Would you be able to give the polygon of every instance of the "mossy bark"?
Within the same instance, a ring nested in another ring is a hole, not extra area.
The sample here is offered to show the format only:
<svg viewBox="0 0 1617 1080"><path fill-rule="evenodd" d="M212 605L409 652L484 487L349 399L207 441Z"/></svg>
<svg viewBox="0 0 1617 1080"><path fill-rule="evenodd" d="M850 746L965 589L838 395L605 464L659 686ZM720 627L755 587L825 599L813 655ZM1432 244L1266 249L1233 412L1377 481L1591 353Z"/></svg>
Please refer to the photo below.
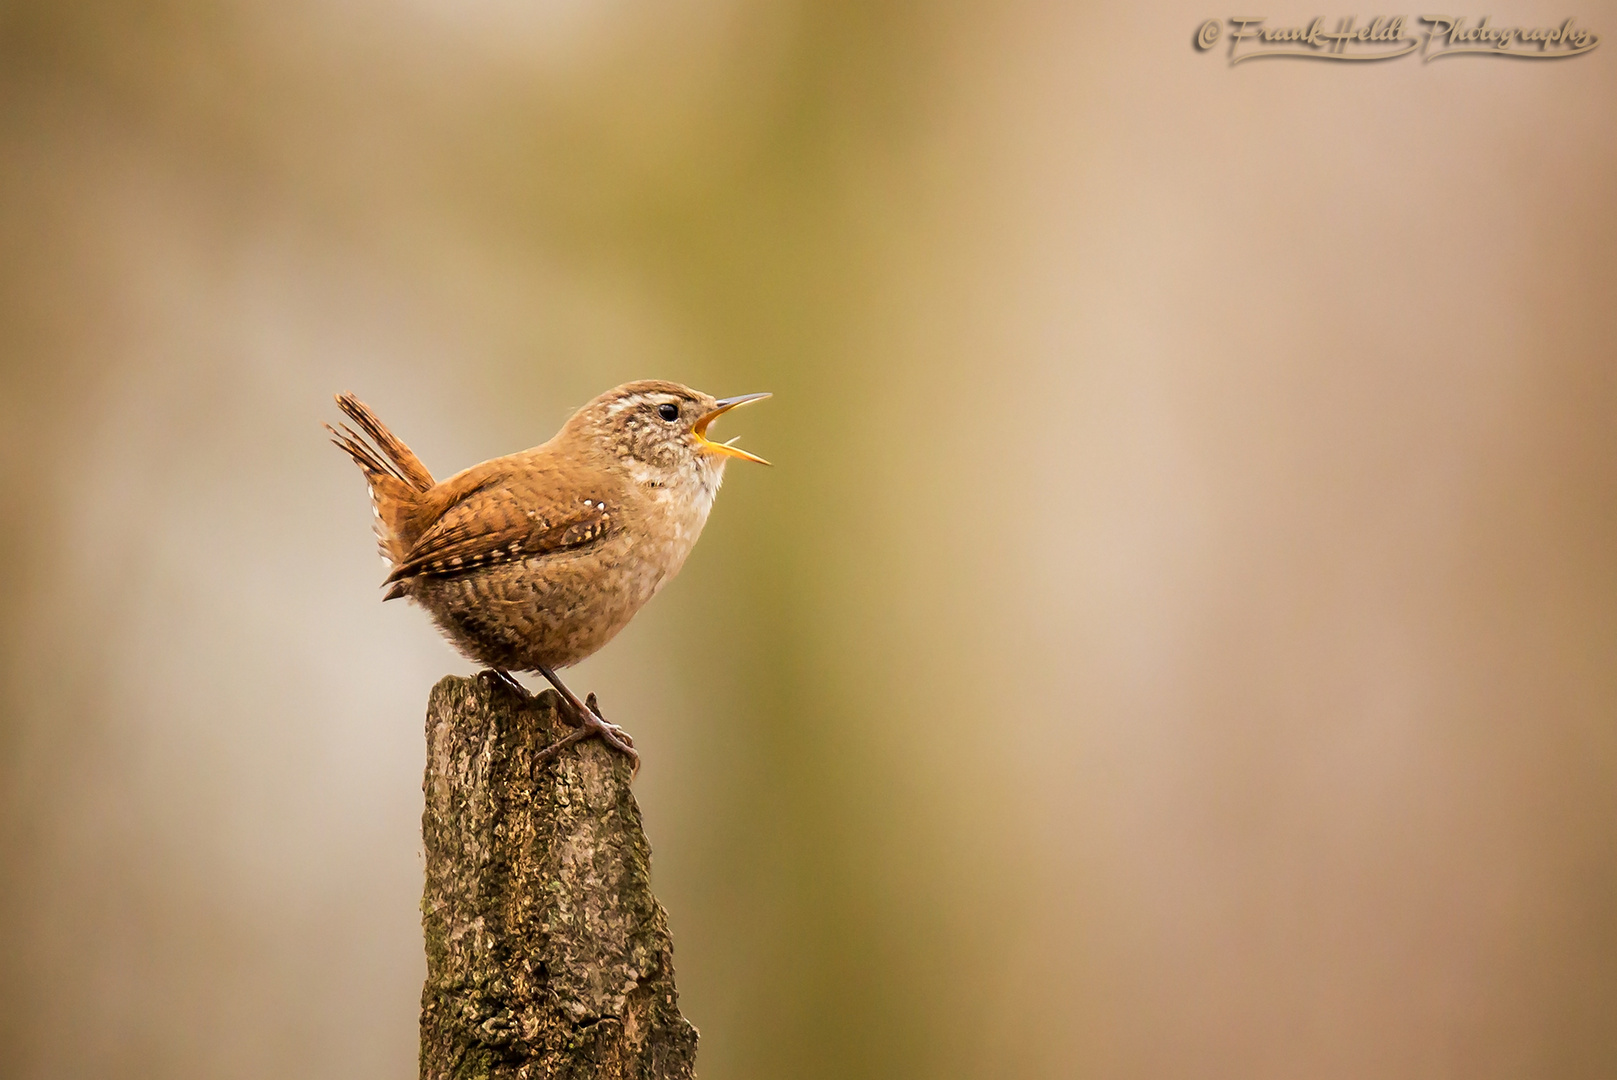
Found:
<svg viewBox="0 0 1617 1080"><path fill-rule="evenodd" d="M474 678L446 677L432 690L428 708L423 832L427 880L422 904L428 971L421 1002L421 1080L560 1080L683 1080L693 1077L697 1032L679 1013L666 915L649 888L649 848L629 785L629 762L597 740L587 740L540 764L534 757L568 730L559 720L553 691L525 700L487 675Z"/></svg>

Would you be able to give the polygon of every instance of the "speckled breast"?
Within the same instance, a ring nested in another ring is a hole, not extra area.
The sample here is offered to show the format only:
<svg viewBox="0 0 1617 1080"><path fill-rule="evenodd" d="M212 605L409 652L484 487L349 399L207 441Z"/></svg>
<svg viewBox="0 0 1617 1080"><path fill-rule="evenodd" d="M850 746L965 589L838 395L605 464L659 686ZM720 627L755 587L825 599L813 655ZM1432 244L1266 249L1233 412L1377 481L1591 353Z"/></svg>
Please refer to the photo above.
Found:
<svg viewBox="0 0 1617 1080"><path fill-rule="evenodd" d="M423 606L460 651L470 659L502 670L527 671L542 666L557 669L579 662L609 642L680 568L700 533L711 499L704 506L650 508L651 527L638 536L622 531L584 549L556 553L446 577L421 578L412 583L410 596Z"/></svg>

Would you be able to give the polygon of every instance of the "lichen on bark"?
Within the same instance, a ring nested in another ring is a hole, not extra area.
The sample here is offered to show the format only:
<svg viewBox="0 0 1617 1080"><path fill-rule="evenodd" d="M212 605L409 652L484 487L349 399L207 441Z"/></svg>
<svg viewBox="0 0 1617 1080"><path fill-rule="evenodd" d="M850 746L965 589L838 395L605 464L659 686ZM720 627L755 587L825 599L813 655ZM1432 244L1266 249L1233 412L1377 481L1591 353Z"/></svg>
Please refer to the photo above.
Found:
<svg viewBox="0 0 1617 1080"><path fill-rule="evenodd" d="M541 763L536 755L569 730L560 722L553 690L526 700L488 675L445 678L432 690L428 706L423 837L426 854L426 885L422 903L428 972L422 998L420 1074L423 1080L686 1080L693 1077L697 1032L679 1012L666 914L650 892L650 855L625 758L596 740L586 740Z"/></svg>

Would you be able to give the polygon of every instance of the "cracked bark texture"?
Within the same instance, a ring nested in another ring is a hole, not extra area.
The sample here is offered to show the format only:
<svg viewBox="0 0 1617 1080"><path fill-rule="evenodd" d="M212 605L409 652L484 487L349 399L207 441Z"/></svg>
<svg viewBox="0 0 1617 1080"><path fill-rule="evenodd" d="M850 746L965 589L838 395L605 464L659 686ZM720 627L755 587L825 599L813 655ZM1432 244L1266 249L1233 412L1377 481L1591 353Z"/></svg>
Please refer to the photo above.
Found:
<svg viewBox="0 0 1617 1080"><path fill-rule="evenodd" d="M650 892L649 845L631 792L628 760L592 738L536 765L535 755L569 730L559 719L553 690L526 701L487 674L473 678L445 677L431 692L428 708L423 834L427 881L422 904L428 971L422 998L420 1075L423 1080L551 1080L686 1080L693 1077L697 1031L679 1012L666 914Z"/></svg>

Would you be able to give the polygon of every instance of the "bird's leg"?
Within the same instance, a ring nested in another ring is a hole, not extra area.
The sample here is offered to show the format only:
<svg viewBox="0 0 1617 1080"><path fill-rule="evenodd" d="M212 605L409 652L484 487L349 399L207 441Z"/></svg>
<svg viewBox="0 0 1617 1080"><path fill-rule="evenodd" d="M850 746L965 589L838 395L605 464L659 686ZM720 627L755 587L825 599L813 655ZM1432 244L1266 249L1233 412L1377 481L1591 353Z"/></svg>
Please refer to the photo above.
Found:
<svg viewBox="0 0 1617 1080"><path fill-rule="evenodd" d="M565 720L575 728L573 732L538 754L539 761L546 760L565 748L595 733L595 729L589 726L569 701L561 701L563 708L559 710ZM525 702L533 700L534 696L510 671L491 667L488 671L497 681L518 693ZM588 704L594 708L594 695L590 694Z"/></svg>
<svg viewBox="0 0 1617 1080"><path fill-rule="evenodd" d="M599 731L604 739L626 753L632 750L634 745L632 737L623 729L605 720L601 714L595 694L591 692L582 703L576 695L561 682L553 670L540 668L540 673L555 686L574 716L575 722L584 724Z"/></svg>
<svg viewBox="0 0 1617 1080"><path fill-rule="evenodd" d="M507 670L495 668L490 668L490 673L500 682L512 689L525 700L532 697L531 693Z"/></svg>
<svg viewBox="0 0 1617 1080"><path fill-rule="evenodd" d="M514 691L526 701L535 700L535 695L529 690L508 670L491 667L488 671L498 682ZM579 726L584 720L572 701L562 700L559 712L563 720L570 726ZM588 704L593 705L594 694L590 694Z"/></svg>
<svg viewBox="0 0 1617 1080"><path fill-rule="evenodd" d="M592 735L598 735L604 741L630 758L633 770L638 772L639 756L633 747L633 741L626 731L601 717L594 694L589 695L588 703L579 700L561 681L552 669L540 666L537 671L552 684L574 712L579 721L580 727L552 746L541 752L538 760L544 760L568 746Z"/></svg>
<svg viewBox="0 0 1617 1080"><path fill-rule="evenodd" d="M639 759L631 736L621 728L603 719L595 693L590 693L582 705L551 671L547 676L559 689L562 695L563 718L577 729L537 755L539 761L546 760L566 748L594 734L599 734L604 740L630 757L634 772L638 771ZM511 672L503 669L490 669L496 680L512 689L526 701L531 701L534 696Z"/></svg>

